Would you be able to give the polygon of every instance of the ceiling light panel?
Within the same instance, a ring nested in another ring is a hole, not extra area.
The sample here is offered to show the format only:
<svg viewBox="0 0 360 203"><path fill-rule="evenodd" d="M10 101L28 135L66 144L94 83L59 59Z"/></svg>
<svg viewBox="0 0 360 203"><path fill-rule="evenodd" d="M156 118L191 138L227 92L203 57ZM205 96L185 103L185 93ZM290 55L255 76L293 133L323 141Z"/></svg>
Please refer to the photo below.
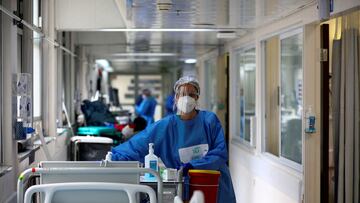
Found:
<svg viewBox="0 0 360 203"><path fill-rule="evenodd" d="M158 56L175 56L178 54L172 53L114 53L116 54L112 54L112 56L147 56L151 57Z"/></svg>
<svg viewBox="0 0 360 203"><path fill-rule="evenodd" d="M119 63L134 62L158 62L164 60L160 58L125 58L123 59L115 59L111 60L112 62Z"/></svg>

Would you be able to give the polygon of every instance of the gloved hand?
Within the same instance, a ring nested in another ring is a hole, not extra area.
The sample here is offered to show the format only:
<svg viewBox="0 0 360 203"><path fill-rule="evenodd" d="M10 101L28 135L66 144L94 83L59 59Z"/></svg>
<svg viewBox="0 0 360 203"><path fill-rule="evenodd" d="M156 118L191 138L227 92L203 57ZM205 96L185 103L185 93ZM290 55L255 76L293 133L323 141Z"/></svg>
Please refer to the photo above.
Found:
<svg viewBox="0 0 360 203"><path fill-rule="evenodd" d="M188 174L188 172L189 170L195 168L189 163L185 163L184 165L183 163L181 167L183 168L183 176L187 176Z"/></svg>
<svg viewBox="0 0 360 203"><path fill-rule="evenodd" d="M188 173L189 170L195 168L189 163L185 163L187 164L182 164L181 169L182 167L183 171L182 173L184 178L184 186L183 197L182 197L183 199L188 201L190 198L190 190L189 183L190 185L189 180L190 182L189 178Z"/></svg>

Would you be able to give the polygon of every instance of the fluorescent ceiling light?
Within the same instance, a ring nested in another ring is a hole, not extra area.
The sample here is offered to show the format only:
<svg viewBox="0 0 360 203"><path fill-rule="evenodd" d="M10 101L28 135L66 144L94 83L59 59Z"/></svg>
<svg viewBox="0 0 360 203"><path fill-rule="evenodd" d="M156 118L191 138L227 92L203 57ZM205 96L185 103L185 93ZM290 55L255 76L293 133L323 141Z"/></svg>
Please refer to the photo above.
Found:
<svg viewBox="0 0 360 203"><path fill-rule="evenodd" d="M106 68L105 67L105 71L109 72L113 72L114 71L112 67L110 66Z"/></svg>
<svg viewBox="0 0 360 203"><path fill-rule="evenodd" d="M186 58L185 63L189 64L193 64L197 62L197 60L195 59L187 59Z"/></svg>
<svg viewBox="0 0 360 203"><path fill-rule="evenodd" d="M103 68L108 67L110 66L109 61L105 59L98 59L94 62L96 62L96 64L98 64L103 67Z"/></svg>
<svg viewBox="0 0 360 203"><path fill-rule="evenodd" d="M155 62L162 61L162 59L160 58L127 58L123 59L117 59L111 60L114 62Z"/></svg>
<svg viewBox="0 0 360 203"><path fill-rule="evenodd" d="M208 29L200 28L196 29L186 28L182 29L176 28L128 28L130 29L124 28L115 28L113 29L100 29L100 31L108 31L127 32L216 32L220 30L218 29Z"/></svg>
<svg viewBox="0 0 360 203"><path fill-rule="evenodd" d="M174 53L116 53L111 55L115 56L176 56L176 54Z"/></svg>
<svg viewBox="0 0 360 203"><path fill-rule="evenodd" d="M113 72L113 69L110 65L109 61L105 59L97 59L95 62L106 71L109 72Z"/></svg>

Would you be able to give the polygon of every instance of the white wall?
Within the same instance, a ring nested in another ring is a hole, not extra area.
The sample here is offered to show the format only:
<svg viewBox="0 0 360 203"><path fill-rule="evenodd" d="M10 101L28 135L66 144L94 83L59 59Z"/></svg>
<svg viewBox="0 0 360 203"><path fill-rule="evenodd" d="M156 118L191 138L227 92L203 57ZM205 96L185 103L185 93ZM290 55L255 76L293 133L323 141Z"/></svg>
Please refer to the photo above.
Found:
<svg viewBox="0 0 360 203"><path fill-rule="evenodd" d="M300 194L302 186L302 175L299 171L297 173L292 170L278 164L276 162L261 154L257 154L248 150L236 143L232 142L230 145L230 157L229 161L230 165L230 169L236 194L237 202L252 203L260 203L264 202L271 203L296 203L300 202Z"/></svg>
<svg viewBox="0 0 360 203"><path fill-rule="evenodd" d="M61 161L66 161L67 159L67 143L69 143L69 139L71 135L71 131L70 133L68 129L68 132L66 132L61 135L56 136L53 140L48 143L47 144L48 149L52 160ZM35 159L34 163L36 164L40 162L41 161L47 160L47 158L46 158L43 150L42 147L35 153Z"/></svg>
<svg viewBox="0 0 360 203"><path fill-rule="evenodd" d="M69 141L70 132L69 131L55 137L50 141L47 144L47 148L48 148L51 159L51 160L62 161L66 161L67 159L67 144ZM34 162L30 163L29 157L26 158L22 160L19 164L19 171L23 171L31 166L32 167L36 167L42 161L46 161L48 160L45 154L42 146L40 146L40 148L35 151L34 158Z"/></svg>
<svg viewBox="0 0 360 203"><path fill-rule="evenodd" d="M0 202L10 202L15 203L16 201L16 194L15 190L16 186L16 182L14 180L14 176L16 176L15 172L16 171L12 170L10 172L5 174L4 176L0 177Z"/></svg>

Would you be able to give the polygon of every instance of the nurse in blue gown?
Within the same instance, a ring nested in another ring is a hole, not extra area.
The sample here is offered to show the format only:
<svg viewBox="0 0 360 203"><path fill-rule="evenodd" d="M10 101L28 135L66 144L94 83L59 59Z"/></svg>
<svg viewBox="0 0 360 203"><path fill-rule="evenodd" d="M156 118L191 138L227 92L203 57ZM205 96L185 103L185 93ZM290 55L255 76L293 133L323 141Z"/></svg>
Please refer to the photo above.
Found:
<svg viewBox="0 0 360 203"><path fill-rule="evenodd" d="M168 116L154 123L143 131L134 136L132 139L116 147L112 151L113 155L112 158L114 161L129 160L136 160L144 163L144 158L148 152L148 143L154 143L154 152L164 163L167 168L179 168L183 165L185 172L189 169L198 169L217 170L221 172L218 194L218 203L232 203L236 201L231 178L229 170L226 164L228 157L224 134L221 124L217 117L214 113L195 109L200 93L199 82L193 76L186 76L181 78L176 82L174 87L175 93L175 100L178 114Z"/></svg>
<svg viewBox="0 0 360 203"><path fill-rule="evenodd" d="M135 105L135 110L136 114L137 114L146 120L147 124L147 128L148 127L154 122L154 116L157 103L154 97L151 95L151 91L148 89L144 89L142 93L142 100L139 105Z"/></svg>

